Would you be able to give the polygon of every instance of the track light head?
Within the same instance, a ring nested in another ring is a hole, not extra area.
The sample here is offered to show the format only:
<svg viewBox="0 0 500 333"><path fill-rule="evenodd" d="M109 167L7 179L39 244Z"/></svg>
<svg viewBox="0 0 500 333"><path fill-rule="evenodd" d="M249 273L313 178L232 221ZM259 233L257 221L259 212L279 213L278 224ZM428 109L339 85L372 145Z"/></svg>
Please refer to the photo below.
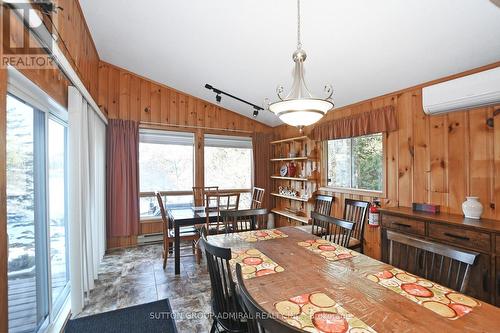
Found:
<svg viewBox="0 0 500 333"><path fill-rule="evenodd" d="M253 112L253 117L257 117L259 113L259 110L255 108Z"/></svg>
<svg viewBox="0 0 500 333"><path fill-rule="evenodd" d="M216 97L216 102L219 103L220 103L222 98L220 94L217 94Z"/></svg>

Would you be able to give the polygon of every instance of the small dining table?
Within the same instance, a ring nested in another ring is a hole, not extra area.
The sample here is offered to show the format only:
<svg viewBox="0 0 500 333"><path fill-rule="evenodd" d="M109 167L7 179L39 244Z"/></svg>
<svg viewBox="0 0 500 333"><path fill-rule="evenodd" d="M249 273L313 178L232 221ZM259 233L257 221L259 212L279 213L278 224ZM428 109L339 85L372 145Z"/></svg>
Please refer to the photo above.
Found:
<svg viewBox="0 0 500 333"><path fill-rule="evenodd" d="M181 208L176 208L168 210L169 216L173 224L174 230L174 249L175 275L180 275L180 228L183 227L198 225L206 223L206 215L204 207L183 207ZM210 212L210 222L217 222L217 212Z"/></svg>
<svg viewBox="0 0 500 333"><path fill-rule="evenodd" d="M320 238L293 227L277 228L288 237L249 242L235 234L209 236L208 241L216 246L229 248L233 251L256 249L282 267L282 271L272 274L260 276L244 280L245 285L256 302L262 306L268 313L278 315L275 304L299 295L321 292L327 295L346 310L377 332L500 332L500 309L489 304L476 300L477 304L472 311L453 320L443 317L396 292L369 279L368 276L393 269L391 266L361 254L336 261L331 261L299 245L299 242L312 241Z"/></svg>

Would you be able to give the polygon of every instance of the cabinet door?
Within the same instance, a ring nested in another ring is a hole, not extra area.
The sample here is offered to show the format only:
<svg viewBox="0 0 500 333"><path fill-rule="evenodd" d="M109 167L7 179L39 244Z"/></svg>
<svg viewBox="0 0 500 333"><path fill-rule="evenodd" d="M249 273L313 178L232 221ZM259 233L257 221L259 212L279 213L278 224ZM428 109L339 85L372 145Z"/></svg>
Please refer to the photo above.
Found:
<svg viewBox="0 0 500 333"><path fill-rule="evenodd" d="M491 279L492 278L491 259L489 255L484 254L480 254L477 258L476 262L472 268L470 274L470 278L466 292L466 294L481 300L489 303L493 303L493 299L494 293L493 287Z"/></svg>
<svg viewBox="0 0 500 333"><path fill-rule="evenodd" d="M500 306L500 255L497 251L496 263L495 273L495 277L496 293L495 304L496 306ZM499 238L497 235L497 239Z"/></svg>

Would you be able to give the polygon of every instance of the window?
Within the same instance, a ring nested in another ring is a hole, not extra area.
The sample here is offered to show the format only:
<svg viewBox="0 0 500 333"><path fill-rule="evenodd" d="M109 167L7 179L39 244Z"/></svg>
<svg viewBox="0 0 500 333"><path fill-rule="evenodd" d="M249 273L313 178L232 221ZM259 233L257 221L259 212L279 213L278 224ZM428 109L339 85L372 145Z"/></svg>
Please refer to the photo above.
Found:
<svg viewBox="0 0 500 333"><path fill-rule="evenodd" d="M376 134L352 138L333 140L328 141L328 147L327 151L328 155L327 167L328 173L328 186L376 191L383 191L383 152L382 133Z"/></svg>
<svg viewBox="0 0 500 333"><path fill-rule="evenodd" d="M35 331L45 328L49 321L56 316L69 293L69 279L67 229L67 172L66 125L62 119L67 116L65 111L41 102L40 95L19 83L15 84L9 81L9 92L7 100L7 226L9 243L8 256L9 332Z"/></svg>
<svg viewBox="0 0 500 333"><path fill-rule="evenodd" d="M245 137L223 136L206 134L204 140L204 166L205 186L219 186L219 189L223 190L232 189L247 190L249 191L240 195L240 208L248 208L251 202L250 191L252 187L253 172L252 163L252 143L251 138Z"/></svg>
<svg viewBox="0 0 500 333"><path fill-rule="evenodd" d="M140 135L139 157L140 193L141 191L140 208L141 218L156 217L160 216L156 198L151 193L155 191L177 191L186 192L185 195L166 196L165 203L168 206L192 205L192 197L191 193L194 182L194 133L148 130L141 130Z"/></svg>

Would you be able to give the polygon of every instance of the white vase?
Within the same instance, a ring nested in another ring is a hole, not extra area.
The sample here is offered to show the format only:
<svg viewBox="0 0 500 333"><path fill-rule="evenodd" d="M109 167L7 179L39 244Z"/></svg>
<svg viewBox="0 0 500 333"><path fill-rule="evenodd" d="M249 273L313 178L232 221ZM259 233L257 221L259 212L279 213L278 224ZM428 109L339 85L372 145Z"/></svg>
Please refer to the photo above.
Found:
<svg viewBox="0 0 500 333"><path fill-rule="evenodd" d="M483 207L481 203L480 202L478 197L466 197L466 201L463 202L462 207L463 212L466 218L479 219L480 219L481 216L483 212Z"/></svg>

